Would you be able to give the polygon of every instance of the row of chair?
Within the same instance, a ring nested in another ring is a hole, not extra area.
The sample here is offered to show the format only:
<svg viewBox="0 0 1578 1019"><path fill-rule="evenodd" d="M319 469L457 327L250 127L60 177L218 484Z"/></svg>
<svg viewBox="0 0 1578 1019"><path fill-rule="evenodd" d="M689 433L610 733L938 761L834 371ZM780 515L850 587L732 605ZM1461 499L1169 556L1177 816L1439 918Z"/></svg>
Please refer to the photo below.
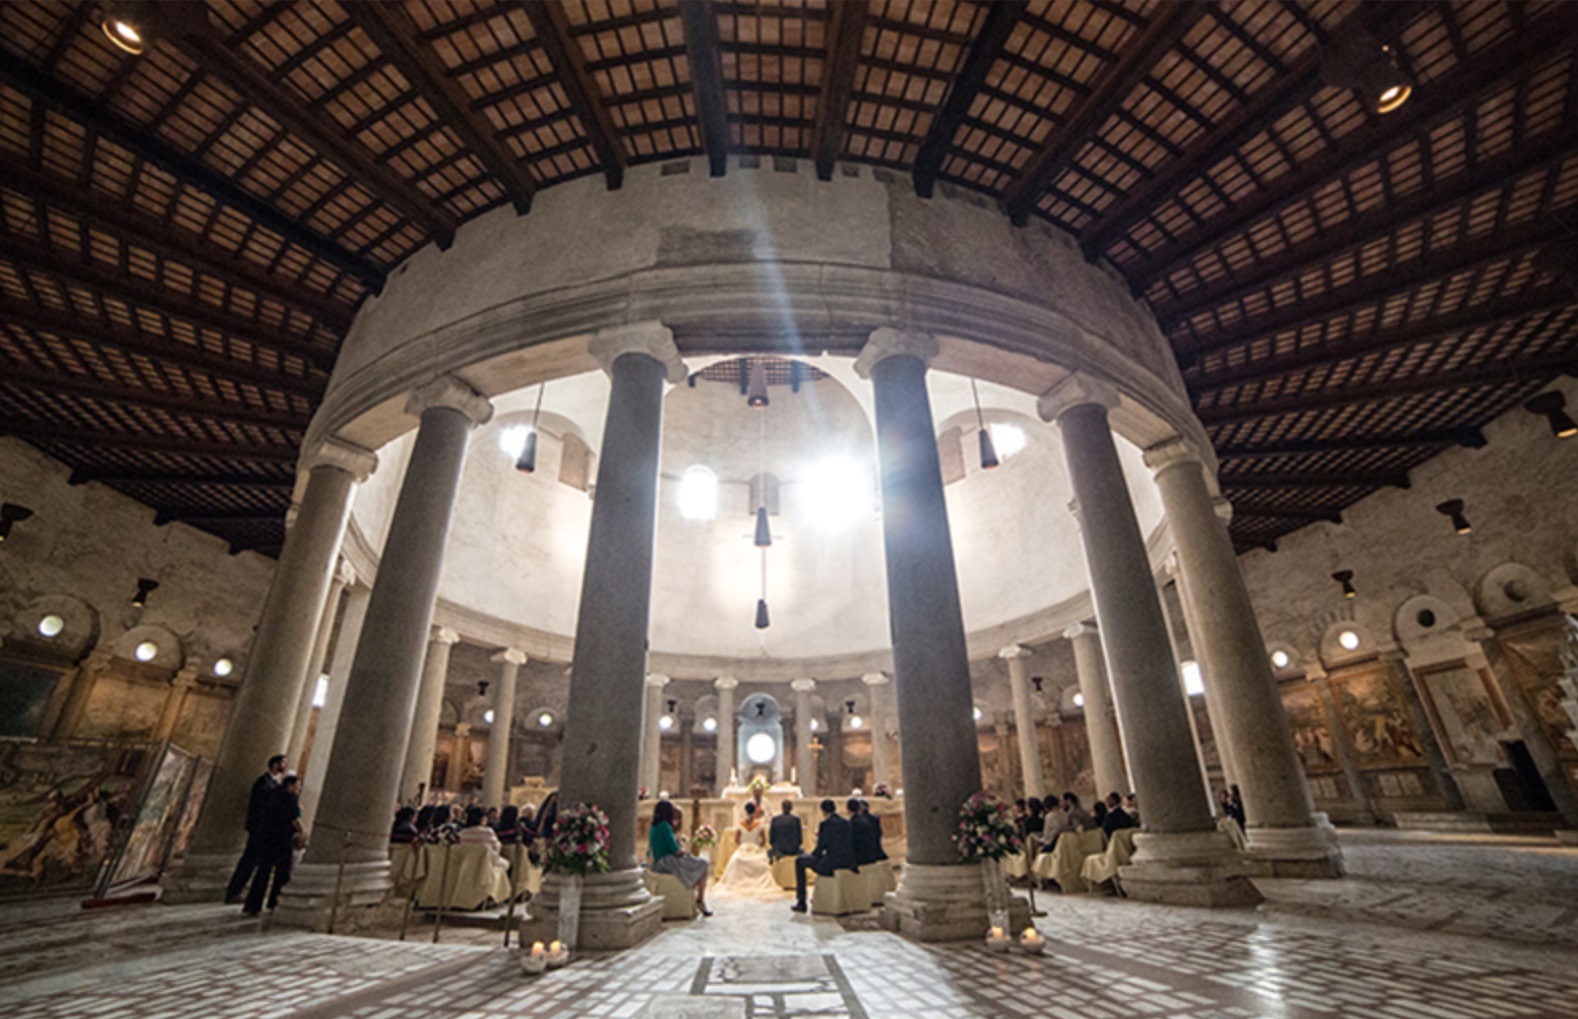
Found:
<svg viewBox="0 0 1578 1019"><path fill-rule="evenodd" d="M1039 852L1035 836L1031 837L1025 850L1005 860L1003 866L1004 874L1011 878L1032 878L1042 885L1049 881L1055 882L1063 893L1076 893L1099 889L1109 885L1121 895L1120 869L1132 861L1136 829L1120 829L1109 838L1098 828L1066 833L1057 838L1050 852ZM1244 832L1234 819L1223 816L1217 824L1240 853L1246 849Z"/></svg>
<svg viewBox="0 0 1578 1019"><path fill-rule="evenodd" d="M417 908L470 911L507 903L512 896L535 895L541 888L542 871L531 863L526 848L521 845L504 846L501 854L486 844L418 844L391 846L391 863L397 888L414 891Z"/></svg>

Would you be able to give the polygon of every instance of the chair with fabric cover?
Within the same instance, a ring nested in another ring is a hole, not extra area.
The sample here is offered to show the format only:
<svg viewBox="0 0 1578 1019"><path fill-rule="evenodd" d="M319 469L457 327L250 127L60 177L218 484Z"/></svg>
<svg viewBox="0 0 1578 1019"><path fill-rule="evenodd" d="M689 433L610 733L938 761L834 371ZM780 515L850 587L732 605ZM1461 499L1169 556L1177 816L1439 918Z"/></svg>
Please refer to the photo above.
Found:
<svg viewBox="0 0 1578 1019"><path fill-rule="evenodd" d="M886 893L897 890L897 881L891 860L881 860L861 868L860 875L865 878L868 901L874 906L882 905Z"/></svg>
<svg viewBox="0 0 1578 1019"><path fill-rule="evenodd" d="M1121 867L1129 863L1133 856L1136 828L1115 831L1104 852L1087 857L1082 863L1081 876L1085 883L1093 889L1115 880Z"/></svg>
<svg viewBox="0 0 1578 1019"><path fill-rule="evenodd" d="M528 847L518 843L505 845L502 854L508 863L512 886L517 896L534 896L540 892L543 875L542 869L531 863Z"/></svg>
<svg viewBox="0 0 1578 1019"><path fill-rule="evenodd" d="M836 870L831 876L821 876L815 885L811 906L812 914L837 916L866 911L872 907L867 891L866 879L859 873L849 870Z"/></svg>
<svg viewBox="0 0 1578 1019"><path fill-rule="evenodd" d="M1225 815L1218 819L1217 825L1218 829L1227 834L1236 851L1241 852L1247 851L1247 841L1244 831L1235 818Z"/></svg>
<svg viewBox="0 0 1578 1019"><path fill-rule="evenodd" d="M642 880L649 892L663 903L662 920L692 920L698 914L694 892L674 875L642 870Z"/></svg>
<svg viewBox="0 0 1578 1019"><path fill-rule="evenodd" d="M1068 894L1086 891L1086 886L1080 872L1086 857L1103 852L1106 838L1100 829L1090 829L1079 833L1065 833L1058 838L1051 853L1040 855L1035 871L1039 879L1055 881L1062 892Z"/></svg>
<svg viewBox="0 0 1578 1019"><path fill-rule="evenodd" d="M794 867L795 857L778 857L771 865L771 874L774 881L782 888L786 890L793 890L797 887ZM814 871L807 871L808 883L813 883L816 876Z"/></svg>
<svg viewBox="0 0 1578 1019"><path fill-rule="evenodd" d="M404 897L408 897L423 881L427 875L428 863L427 845L422 842L406 844L390 844L391 875L396 891Z"/></svg>
<svg viewBox="0 0 1578 1019"><path fill-rule="evenodd" d="M427 870L418 894L418 907L425 909L436 909L442 904L445 909L478 910L491 904L506 902L510 894L508 863L488 845L480 843L429 846L427 852Z"/></svg>

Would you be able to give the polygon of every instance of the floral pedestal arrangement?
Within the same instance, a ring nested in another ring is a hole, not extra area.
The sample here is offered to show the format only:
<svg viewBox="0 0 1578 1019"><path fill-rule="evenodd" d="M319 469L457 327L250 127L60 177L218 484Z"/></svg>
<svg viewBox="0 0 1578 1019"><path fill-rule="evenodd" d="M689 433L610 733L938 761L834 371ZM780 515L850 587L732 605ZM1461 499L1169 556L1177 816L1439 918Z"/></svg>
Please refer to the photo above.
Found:
<svg viewBox="0 0 1578 1019"><path fill-rule="evenodd" d="M961 808L954 838L955 844L965 862L981 864L987 914L988 948L1003 951L1012 946L1012 897L1001 867L1001 860L1023 850L1023 844L1008 804L984 790L972 795Z"/></svg>
<svg viewBox="0 0 1578 1019"><path fill-rule="evenodd" d="M553 831L547 836L543 866L547 873L559 875L566 879L558 894L557 939L545 947L539 942L533 945L528 956L522 959L523 972L534 974L566 964L578 940L583 879L590 875L606 873L609 868L608 851L609 837L607 815L594 804L572 803L560 809Z"/></svg>

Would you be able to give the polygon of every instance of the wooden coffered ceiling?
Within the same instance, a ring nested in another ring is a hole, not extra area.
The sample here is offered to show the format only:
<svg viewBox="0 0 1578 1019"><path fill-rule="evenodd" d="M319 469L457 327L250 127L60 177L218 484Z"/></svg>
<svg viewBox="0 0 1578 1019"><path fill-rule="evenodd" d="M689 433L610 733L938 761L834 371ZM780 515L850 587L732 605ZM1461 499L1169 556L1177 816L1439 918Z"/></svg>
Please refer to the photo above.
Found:
<svg viewBox="0 0 1578 1019"><path fill-rule="evenodd" d="M701 155L721 175L728 153L800 158L825 179L844 161L910 174L920 195L955 188L990 194L1016 223L1036 216L1075 234L1090 259L1109 259L1156 312L1177 352L1196 408L1218 447L1240 549L1326 518L1452 444L1478 442L1477 428L1578 363L1572 287L1578 268L1578 4L1493 0L1399 3L1269 0L1180 3L1139 0L744 2L655 0L117 3L13 0L0 8L0 427L72 466L77 480L98 480L245 549L278 549L300 440L357 304L421 245L448 243L458 224L504 204L528 215L536 191L590 173L619 188L627 165ZM1364 31L1391 46L1415 93L1387 116L1321 73L1333 46ZM119 12L151 35L142 57L112 47L99 26Z"/></svg>

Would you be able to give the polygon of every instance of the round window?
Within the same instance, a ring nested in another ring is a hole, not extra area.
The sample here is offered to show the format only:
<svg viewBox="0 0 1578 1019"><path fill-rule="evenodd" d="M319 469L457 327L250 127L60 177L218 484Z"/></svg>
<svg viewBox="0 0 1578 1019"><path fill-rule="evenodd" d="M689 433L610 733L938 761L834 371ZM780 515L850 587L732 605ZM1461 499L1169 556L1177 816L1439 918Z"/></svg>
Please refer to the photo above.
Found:
<svg viewBox="0 0 1578 1019"><path fill-rule="evenodd" d="M152 661L159 653L159 648L157 644L151 641L143 641L137 645L134 651L134 656L137 661L146 663Z"/></svg>
<svg viewBox="0 0 1578 1019"><path fill-rule="evenodd" d="M763 765L773 762L777 755L777 743L770 734L763 732L758 732L747 739L745 749L747 758L754 764Z"/></svg>
<svg viewBox="0 0 1578 1019"><path fill-rule="evenodd" d="M63 631L65 624L61 616L54 614L44 615L37 626L38 633L47 638L52 638L58 635Z"/></svg>

